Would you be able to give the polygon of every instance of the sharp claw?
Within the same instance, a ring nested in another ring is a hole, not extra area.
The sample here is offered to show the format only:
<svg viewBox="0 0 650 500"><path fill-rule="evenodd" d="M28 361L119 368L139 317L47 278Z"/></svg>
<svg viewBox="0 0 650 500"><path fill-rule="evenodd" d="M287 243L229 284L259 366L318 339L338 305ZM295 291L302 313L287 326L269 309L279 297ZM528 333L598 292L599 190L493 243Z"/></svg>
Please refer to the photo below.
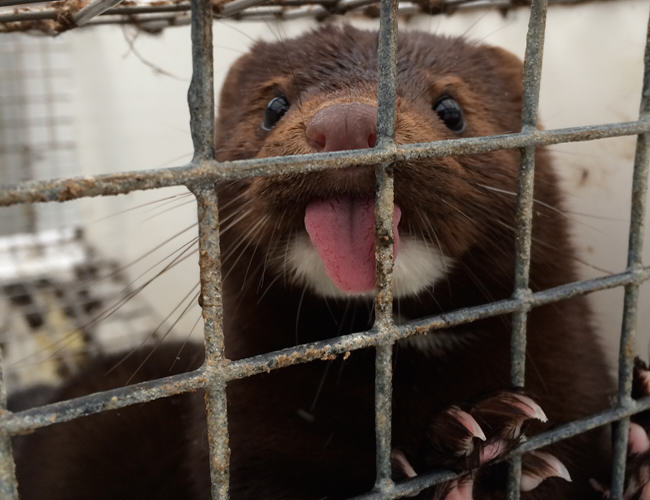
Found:
<svg viewBox="0 0 650 500"><path fill-rule="evenodd" d="M524 456L523 471L521 481L521 491L530 491L536 488L541 482L550 477L559 477L571 483L571 477L568 470L562 462L554 456L545 452L533 451Z"/></svg>
<svg viewBox="0 0 650 500"><path fill-rule="evenodd" d="M509 394L517 400L513 405L514 406L522 411L526 415L530 418L539 420L542 422L547 422L548 418L542 409L534 400L529 397L522 394L516 393Z"/></svg>
<svg viewBox="0 0 650 500"><path fill-rule="evenodd" d="M504 415L509 418L518 416L522 416L526 419L536 419L545 422L549 419L539 405L529 397L515 392L503 392L478 403L475 407L475 411L484 416L487 416L491 414L500 416ZM513 408L516 412L513 416Z"/></svg>
<svg viewBox="0 0 650 500"><path fill-rule="evenodd" d="M447 411L448 413L462 424L464 428L468 430L472 436L484 441L486 440L486 436L480 426L472 416L468 413L456 406L451 406Z"/></svg>
<svg viewBox="0 0 650 500"><path fill-rule="evenodd" d="M433 449L441 452L444 458L454 457L466 459L474 453L476 445L474 439L485 441L486 437L481 427L471 414L464 411L457 406L450 406L442 412L434 419L429 427L428 433Z"/></svg>
<svg viewBox="0 0 650 500"><path fill-rule="evenodd" d="M633 422L630 423L628 444L628 450L630 454L640 454L650 450L650 440L644 428L640 425Z"/></svg>

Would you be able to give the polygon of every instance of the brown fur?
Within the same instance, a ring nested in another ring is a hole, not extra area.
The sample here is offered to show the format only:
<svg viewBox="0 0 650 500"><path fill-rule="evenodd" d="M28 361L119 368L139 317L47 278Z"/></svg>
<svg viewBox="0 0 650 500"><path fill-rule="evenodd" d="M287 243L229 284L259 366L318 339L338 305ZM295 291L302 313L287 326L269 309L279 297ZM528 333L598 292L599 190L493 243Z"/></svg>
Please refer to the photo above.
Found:
<svg viewBox="0 0 650 500"><path fill-rule="evenodd" d="M295 366L228 385L233 499L299 499L342 498L371 489L374 477L373 385L373 351L353 352L349 358ZM227 356L234 359L369 328L372 322L371 303L361 300L325 300L295 285L280 270L289 236L304 230L304 209L310 200L344 194L371 195L375 186L371 166L353 169L233 182L218 187L222 206ZM38 431L18 445L30 458L17 464L24 498L166 498L205 499L209 498L205 433L200 398L191 395L96 416ZM519 159L519 151L498 151L477 155L402 162L395 165L395 199L402 209L400 233L422 236L456 262L442 282L428 292L398 302L399 317L409 319L506 298L512 293L514 252L514 193ZM350 28L325 27L294 40L258 44L232 67L223 88L218 113L217 160L227 160L313 152L303 135L309 118L325 106L336 102L376 103L376 34ZM402 33L399 39L397 89L396 142L401 144L455 138L432 109L432 104L442 93L453 96L462 107L467 124L463 137L517 132L521 127L521 62L504 50L421 33ZM472 401L484 394L508 387L510 317L504 316L458 327L443 333L467 339L466 344L447 343L427 354L405 343L395 350L393 446L404 451L418 473L428 470L426 429L433 415L451 404ZM611 384L584 297L535 309L529 316L526 390L536 398L554 426L605 407ZM537 152L531 289L540 290L576 279L574 258L557 181L543 150ZM589 498L587 478L601 474L607 450L603 432L595 432L553 447L575 478L571 484L552 478L525 498ZM266 104L279 93L287 95L292 107L273 130L266 132L260 128ZM168 346L155 355L146 377L165 375L176 348ZM83 388L84 392L122 383L138 361L128 361L111 380ZM146 455L131 469L122 467L138 438L150 445L135 446ZM147 422L145 429L121 440L117 437L129 430L126 419ZM78 380L57 396L64 399L80 392ZM168 463L164 472L147 473L151 461ZM107 486L116 481L129 486L117 494ZM106 361L99 361L93 375L101 375ZM83 478L70 479L75 466ZM165 461L175 455L181 467ZM201 348L190 347L193 359ZM299 417L306 410L314 420Z"/></svg>

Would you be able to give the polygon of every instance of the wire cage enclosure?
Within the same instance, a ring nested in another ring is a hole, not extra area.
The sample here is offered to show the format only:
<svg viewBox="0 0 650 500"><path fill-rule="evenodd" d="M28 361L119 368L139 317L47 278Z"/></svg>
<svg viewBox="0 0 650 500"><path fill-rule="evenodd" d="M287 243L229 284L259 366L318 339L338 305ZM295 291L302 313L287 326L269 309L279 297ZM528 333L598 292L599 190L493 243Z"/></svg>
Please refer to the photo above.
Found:
<svg viewBox="0 0 650 500"><path fill-rule="evenodd" d="M622 497L629 416L650 408L650 397L639 400L631 399L632 357L639 286L650 277L650 268L641 260L647 198L650 128L650 43L646 52L643 97L638 121L550 130L537 129L537 113L547 0L532 1L525 59L523 125L521 132L506 135L448 140L422 144L396 145L394 141L396 42L399 2L382 0L380 10L378 106L378 140L375 149L225 162L214 161L214 110L212 38L213 5L207 0L191 0L193 70L189 99L194 157L186 166L99 176L24 182L0 188L0 206L68 200L82 197L126 193L136 190L185 185L194 195L198 206L201 294L205 331L206 362L196 371L13 413L5 410L0 423L0 496L10 499L18 498L10 440L12 435L87 415L198 389L206 392L212 498L228 499L228 452L226 384L231 380L368 347L376 348L375 395L377 473L375 489L361 498L402 498L456 476L449 472L434 473L396 484L391 480L391 419L393 346L397 341L411 336L503 314L512 314L511 382L514 387L523 387L525 372L526 318L530 309L578 295L616 287L625 288L624 315L620 343L618 399L611 409L532 437L511 453L508 498L518 499L522 454L608 423L616 422L613 468L612 498ZM341 168L353 165L376 165L377 264L374 329L232 362L224 357L224 348L217 198L213 185L218 181ZM517 207L517 242L516 276L512 298L397 325L392 308L392 253L393 183L392 161L481 153L500 149L519 149L521 153ZM627 269L621 273L568 284L533 293L529 288L535 147L574 141L586 141L626 135L638 135L634 174ZM0 18L0 22L20 22L24 20Z"/></svg>

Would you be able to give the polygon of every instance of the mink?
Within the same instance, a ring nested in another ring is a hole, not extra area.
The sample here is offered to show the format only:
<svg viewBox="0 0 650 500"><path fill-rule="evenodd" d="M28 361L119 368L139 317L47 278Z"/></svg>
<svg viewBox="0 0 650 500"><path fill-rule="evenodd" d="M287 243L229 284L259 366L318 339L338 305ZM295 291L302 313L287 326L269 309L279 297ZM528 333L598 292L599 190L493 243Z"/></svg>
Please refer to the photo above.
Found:
<svg viewBox="0 0 650 500"><path fill-rule="evenodd" d="M226 357L237 359L372 328L373 321L374 271L374 165L225 182L215 185L220 202ZM510 386L509 371L510 314L499 316L402 340L394 346L392 444L397 481L442 467L461 468L484 463L474 451L461 459L441 453L440 442L474 425L455 425L472 419L487 433L508 426L490 420L486 405L510 393L510 408L531 400L544 410L525 415L525 432L531 434L605 409L614 390L586 298L576 297L529 311L525 392ZM227 384L231 456L230 489L233 499L344 499L372 489L375 477L374 406L374 349L363 349L332 359L291 366ZM508 298L513 290L518 149L395 162L394 316L400 322ZM258 43L232 65L224 84L217 113L216 159L222 161L375 147L377 139L377 32L327 25L293 39ZM204 400L198 391L51 426L14 439L21 499L209 499L210 491ZM521 128L522 62L506 50L458 38L403 31L398 38L395 143L404 144L518 132ZM576 259L560 189L547 152L539 147L536 156L530 289L537 291L577 280ZM56 392L52 401L66 398L200 367L203 357L202 345L168 343L134 352L113 371L118 357L102 357ZM592 498L589 478L605 478L609 457L608 429L600 428L547 448L570 471L571 482L552 476L523 496L531 499ZM504 487L504 466L486 464L473 485L473 498L502 498ZM475 429L461 441L474 450L480 450L480 432ZM444 489L429 488L419 498L444 498Z"/></svg>

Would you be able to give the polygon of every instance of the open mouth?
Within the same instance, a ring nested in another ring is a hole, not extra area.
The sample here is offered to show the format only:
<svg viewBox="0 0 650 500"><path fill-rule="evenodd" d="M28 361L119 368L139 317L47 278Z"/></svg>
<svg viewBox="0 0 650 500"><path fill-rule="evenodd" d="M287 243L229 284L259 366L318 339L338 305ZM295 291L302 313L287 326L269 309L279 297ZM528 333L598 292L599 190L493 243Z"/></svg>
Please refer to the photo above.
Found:
<svg viewBox="0 0 650 500"><path fill-rule="evenodd" d="M374 234L375 222L375 200L370 198L338 197L330 199L313 201L308 204L305 211L305 227L313 245L321 259L328 277L341 291L348 293L359 293L373 290L375 286L375 238ZM396 256L399 246L399 234L398 227L401 216L401 209L395 204L393 220L393 232L394 236L393 255Z"/></svg>

